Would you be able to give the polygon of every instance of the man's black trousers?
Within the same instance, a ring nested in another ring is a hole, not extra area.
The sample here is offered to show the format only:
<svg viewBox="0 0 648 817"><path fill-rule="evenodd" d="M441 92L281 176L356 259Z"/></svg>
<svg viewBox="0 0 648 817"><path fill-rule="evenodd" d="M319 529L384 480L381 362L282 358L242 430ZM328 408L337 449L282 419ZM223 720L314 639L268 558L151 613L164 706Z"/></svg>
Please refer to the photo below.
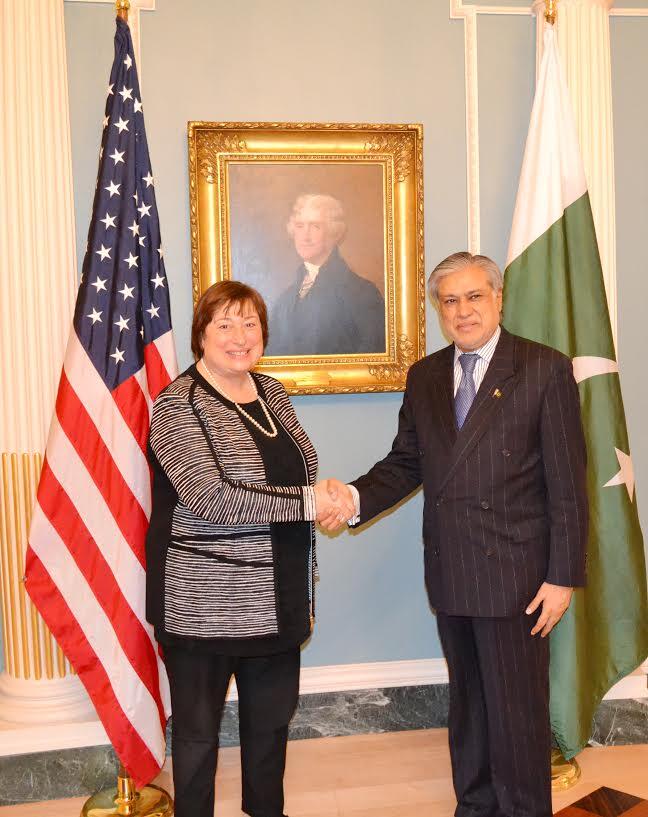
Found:
<svg viewBox="0 0 648 817"><path fill-rule="evenodd" d="M172 754L176 817L214 817L214 780L217 762L219 728L228 685L232 675L237 679L242 777L242 810L252 817L282 817L284 801L283 786L288 726L298 701L300 659L299 647L279 654L257 657L237 657L186 650L174 647L165 649L165 661L170 683L172 707Z"/></svg>
<svg viewBox="0 0 648 817"><path fill-rule="evenodd" d="M547 817L551 815L549 692L548 685L549 659L549 639L529 634L539 614L509 618L489 618L454 616L437 613L438 628L449 671L450 691L449 738L454 785L458 803L455 817Z"/></svg>

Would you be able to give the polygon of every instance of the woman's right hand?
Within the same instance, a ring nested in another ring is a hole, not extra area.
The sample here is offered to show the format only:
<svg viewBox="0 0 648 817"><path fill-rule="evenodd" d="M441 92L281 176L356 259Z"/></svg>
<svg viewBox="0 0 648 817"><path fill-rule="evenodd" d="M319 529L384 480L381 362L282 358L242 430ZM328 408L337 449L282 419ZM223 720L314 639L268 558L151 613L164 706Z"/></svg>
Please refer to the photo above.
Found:
<svg viewBox="0 0 648 817"><path fill-rule="evenodd" d="M316 518L321 527L328 531L333 531L338 529L356 514L355 504L350 490L347 485L335 479L326 479L318 482L315 486L316 512Z"/></svg>

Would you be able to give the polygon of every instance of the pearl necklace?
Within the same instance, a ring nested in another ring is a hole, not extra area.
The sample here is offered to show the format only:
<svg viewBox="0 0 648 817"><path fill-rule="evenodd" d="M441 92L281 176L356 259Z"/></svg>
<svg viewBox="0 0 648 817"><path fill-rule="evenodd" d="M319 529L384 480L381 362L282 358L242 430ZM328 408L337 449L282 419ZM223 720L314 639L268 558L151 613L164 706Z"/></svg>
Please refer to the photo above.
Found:
<svg viewBox="0 0 648 817"><path fill-rule="evenodd" d="M203 357L200 362L202 363L208 380L215 390L233 404L239 413L243 416L255 427L266 436L272 438L276 437L278 433L277 428L266 404L264 400L259 396L255 381L249 372L247 374L256 398L259 402L270 427L270 432L257 421L219 385L216 382L213 374L205 362Z"/></svg>

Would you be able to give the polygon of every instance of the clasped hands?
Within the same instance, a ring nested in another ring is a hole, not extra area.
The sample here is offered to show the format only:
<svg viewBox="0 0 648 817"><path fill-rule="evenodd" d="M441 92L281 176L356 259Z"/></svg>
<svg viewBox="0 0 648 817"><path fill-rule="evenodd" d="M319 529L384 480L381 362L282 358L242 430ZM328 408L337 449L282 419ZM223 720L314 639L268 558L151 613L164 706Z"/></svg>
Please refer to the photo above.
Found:
<svg viewBox="0 0 648 817"><path fill-rule="evenodd" d="M331 478L319 481L315 486L316 514L317 521L324 530L331 532L337 530L356 514L354 499L349 487L344 483L336 479Z"/></svg>

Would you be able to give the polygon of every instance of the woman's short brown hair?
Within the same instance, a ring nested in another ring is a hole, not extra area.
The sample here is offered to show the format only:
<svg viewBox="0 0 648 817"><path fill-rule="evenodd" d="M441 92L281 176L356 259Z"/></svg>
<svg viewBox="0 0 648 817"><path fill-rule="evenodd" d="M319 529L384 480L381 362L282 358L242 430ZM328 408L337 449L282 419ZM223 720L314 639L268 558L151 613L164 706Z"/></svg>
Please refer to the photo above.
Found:
<svg viewBox="0 0 648 817"><path fill-rule="evenodd" d="M194 311L191 333L191 347L195 360L202 358L203 348L203 337L206 327L211 321L216 311L225 306L229 309L236 305L241 311L246 304L250 304L256 311L260 319L264 349L267 344L268 338L268 329L267 308L261 295L253 288L241 282L227 280L215 283L206 290L198 301Z"/></svg>

